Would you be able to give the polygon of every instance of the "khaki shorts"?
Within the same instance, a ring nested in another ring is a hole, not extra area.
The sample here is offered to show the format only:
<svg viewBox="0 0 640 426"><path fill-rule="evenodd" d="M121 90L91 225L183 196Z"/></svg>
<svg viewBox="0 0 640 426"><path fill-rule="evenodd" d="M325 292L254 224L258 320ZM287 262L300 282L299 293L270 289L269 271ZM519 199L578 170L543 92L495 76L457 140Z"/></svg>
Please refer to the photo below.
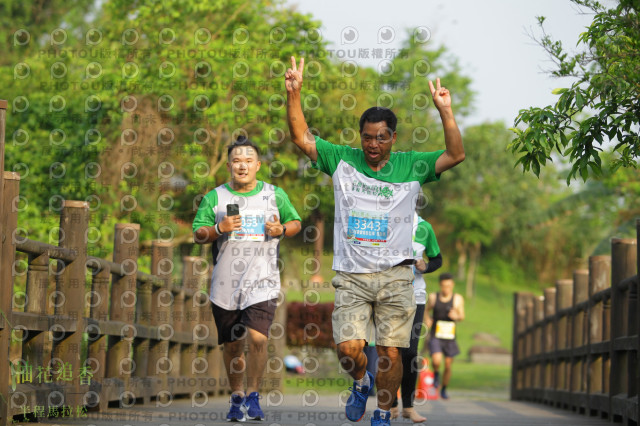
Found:
<svg viewBox="0 0 640 426"><path fill-rule="evenodd" d="M410 266L396 266L387 270L376 273L350 273L338 272L332 281L332 285L336 289L334 310L332 316L333 336L336 344L351 340L363 340L370 341L374 337L376 345L392 347L409 347L416 304L412 282L414 277L413 271Z"/></svg>

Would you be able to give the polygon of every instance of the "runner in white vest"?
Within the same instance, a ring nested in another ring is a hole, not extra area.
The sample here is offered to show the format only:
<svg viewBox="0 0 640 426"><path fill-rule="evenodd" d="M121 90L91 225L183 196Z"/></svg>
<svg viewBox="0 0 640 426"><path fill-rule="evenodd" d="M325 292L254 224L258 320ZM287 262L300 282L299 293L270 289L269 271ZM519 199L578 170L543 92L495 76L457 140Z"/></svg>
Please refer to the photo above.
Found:
<svg viewBox="0 0 640 426"><path fill-rule="evenodd" d="M413 279L412 226L418 192L423 183L439 180L440 174L464 160L462 139L452 111L450 93L436 79L436 86L429 82L433 101L440 115L444 131L446 150L433 152L391 152L396 139L397 118L388 108L374 107L364 112L360 119L361 149L335 145L311 134L305 119L301 105L304 58L298 68L292 56L291 67L285 74L285 85L287 92L287 118L292 140L314 163L315 167L332 177L335 197L334 255L333 268L337 273L332 283L336 290L332 326L341 366L355 379L352 391L346 405L346 417L352 421L359 421L364 415L372 376L366 372L367 359L363 351L370 322L375 322L375 342L380 361L376 379L378 406L370 420L373 426L390 424L390 408L401 380L402 371L399 347L408 347L416 305L412 284Z"/></svg>
<svg viewBox="0 0 640 426"><path fill-rule="evenodd" d="M257 180L256 174L260 167L258 147L243 136L228 148L228 167L232 180L207 193L200 204L193 223L194 239L198 244L213 243L214 266L210 290L210 298L218 335L218 342L223 345L223 357L232 393L230 410L227 416L227 421L243 421L247 418L261 420L265 417L259 405L259 389L267 360L267 347L268 331L273 320L280 289L280 272L278 266L278 249L280 240L286 236L290 237L301 231L300 217L281 188ZM248 338L249 348L246 361L244 354L244 347ZM245 369L247 378L247 387L245 392L243 381Z"/></svg>

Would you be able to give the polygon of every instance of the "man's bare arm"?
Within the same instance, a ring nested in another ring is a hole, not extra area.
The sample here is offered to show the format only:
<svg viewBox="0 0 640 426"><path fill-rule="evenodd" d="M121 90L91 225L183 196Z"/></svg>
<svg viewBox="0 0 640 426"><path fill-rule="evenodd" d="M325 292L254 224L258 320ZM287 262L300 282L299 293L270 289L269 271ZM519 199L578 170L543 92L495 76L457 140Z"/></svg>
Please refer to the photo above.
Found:
<svg viewBox="0 0 640 426"><path fill-rule="evenodd" d="M462 296L458 294L454 294L453 307L448 316L455 321L462 321L465 319L464 304L464 300Z"/></svg>
<svg viewBox="0 0 640 426"><path fill-rule="evenodd" d="M435 171L437 175L451 168L465 160L465 154L461 134L456 122L452 109L451 95L447 89L441 86L440 79L436 78L436 87L434 88L433 83L429 80L429 85L434 103L440 115L444 131L446 151L436 160Z"/></svg>

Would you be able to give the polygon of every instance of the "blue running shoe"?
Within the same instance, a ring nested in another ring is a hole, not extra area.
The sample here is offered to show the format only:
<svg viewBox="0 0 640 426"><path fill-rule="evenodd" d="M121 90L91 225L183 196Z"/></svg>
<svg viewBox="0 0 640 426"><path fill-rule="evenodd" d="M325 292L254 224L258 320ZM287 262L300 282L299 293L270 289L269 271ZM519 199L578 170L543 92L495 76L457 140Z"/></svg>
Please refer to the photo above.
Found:
<svg viewBox="0 0 640 426"><path fill-rule="evenodd" d="M229 422L244 422L246 419L245 414L242 409L246 399L242 396L235 394L231 396L230 402L231 406L228 414L226 420Z"/></svg>
<svg viewBox="0 0 640 426"><path fill-rule="evenodd" d="M369 389L374 385L374 379L371 373L367 371L366 373L369 377L370 382L370 386L360 386L354 381L353 385L350 389L352 392L347 401L346 406L346 416L350 421L357 422L361 420L366 410L366 405L369 394Z"/></svg>
<svg viewBox="0 0 640 426"><path fill-rule="evenodd" d="M260 397L258 392L252 392L245 398L244 408L248 419L253 420L264 420L265 418L264 414L260 407L259 402Z"/></svg>
<svg viewBox="0 0 640 426"><path fill-rule="evenodd" d="M371 426L381 426L390 425L390 416L391 418L390 412L384 412L379 409L376 409L373 414L372 418L371 419Z"/></svg>

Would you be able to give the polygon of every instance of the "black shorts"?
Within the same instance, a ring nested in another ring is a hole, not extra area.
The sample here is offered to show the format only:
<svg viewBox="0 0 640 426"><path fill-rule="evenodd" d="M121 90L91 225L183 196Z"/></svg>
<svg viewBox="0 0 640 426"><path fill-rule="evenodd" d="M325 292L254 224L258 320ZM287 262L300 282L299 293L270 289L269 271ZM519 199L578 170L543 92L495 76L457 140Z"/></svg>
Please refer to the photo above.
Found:
<svg viewBox="0 0 640 426"><path fill-rule="evenodd" d="M277 299L272 299L249 306L243 310L226 310L212 303L212 311L218 334L218 344L222 344L226 342L232 342L244 338L246 333L246 328L250 328L255 330L268 337L268 331L273 321L275 312L277 305Z"/></svg>
<svg viewBox="0 0 640 426"><path fill-rule="evenodd" d="M440 339L430 335L429 344L429 350L431 354L442 352L446 358L450 358L454 357L460 353L460 352L456 339L449 340L445 339Z"/></svg>

